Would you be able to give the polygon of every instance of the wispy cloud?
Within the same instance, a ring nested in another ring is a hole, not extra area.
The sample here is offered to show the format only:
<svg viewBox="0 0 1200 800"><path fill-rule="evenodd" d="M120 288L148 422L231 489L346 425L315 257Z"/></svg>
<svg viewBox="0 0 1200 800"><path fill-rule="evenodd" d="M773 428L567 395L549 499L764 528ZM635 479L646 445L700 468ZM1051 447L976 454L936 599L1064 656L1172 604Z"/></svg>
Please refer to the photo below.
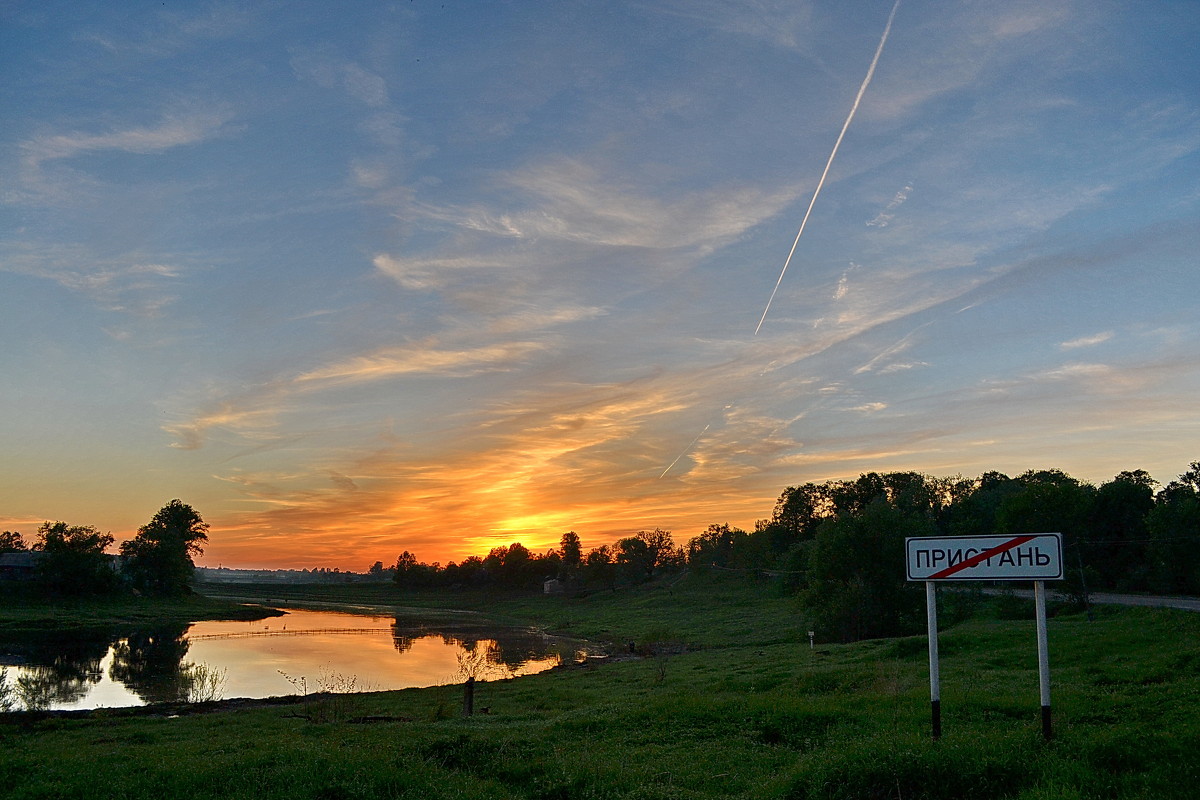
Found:
<svg viewBox="0 0 1200 800"><path fill-rule="evenodd" d="M1090 347L1109 341L1113 338L1115 332L1109 331L1105 331L1097 334L1081 337L1060 343L1060 349L1067 350Z"/></svg>
<svg viewBox="0 0 1200 800"><path fill-rule="evenodd" d="M160 318L175 301L179 282L184 272L182 266L133 253L120 258L100 257L81 246L59 244L40 246L30 243L14 243L3 248L4 258L0 260L0 271L26 275L48 280L86 296L102 309L144 319Z"/></svg>
<svg viewBox="0 0 1200 800"><path fill-rule="evenodd" d="M464 377L485 372L511 369L544 349L543 345L533 342L511 342L459 350L441 349L433 341L397 347L391 347L312 370L296 377L294 383L297 387L337 385L386 379L407 375L434 375L444 377Z"/></svg>
<svg viewBox="0 0 1200 800"><path fill-rule="evenodd" d="M707 250L729 241L774 214L795 197L792 192L767 192L758 187L720 187L662 197L649 193L632 181L622 183L579 160L562 159L536 164L506 176L504 180L527 195L531 209L497 216L477 215L468 218L470 226L505 236L557 239L619 247L643 247L661 249L701 247Z"/></svg>
<svg viewBox="0 0 1200 800"><path fill-rule="evenodd" d="M929 321L920 325L898 341L881 352L865 364L856 369L854 374L861 374L875 370L880 363L892 358L908 349L916 336L920 331L930 325L933 321Z"/></svg>
<svg viewBox="0 0 1200 800"><path fill-rule="evenodd" d="M185 422L164 425L163 430L176 438L169 446L176 449L195 450L203 446L210 430L217 428L235 431L242 436L262 441L266 435L265 430L273 427L278 417L277 410L258 401L250 408L231 401L224 401L212 410L203 413Z"/></svg>
<svg viewBox="0 0 1200 800"><path fill-rule="evenodd" d="M907 185L902 190L898 191L891 201L871 220L865 224L869 227L887 227L895 216L895 210L901 206L908 198L913 189L912 185Z"/></svg>
<svg viewBox="0 0 1200 800"><path fill-rule="evenodd" d="M667 2L654 2L646 6L647 11L681 17L731 35L746 37L788 49L811 50L811 39L817 34L813 20L813 5L809 2L792 2L773 0L736 0L732 2L717 0L671 0Z"/></svg>
<svg viewBox="0 0 1200 800"><path fill-rule="evenodd" d="M158 125L135 127L101 133L76 133L39 136L25 142L21 146L26 166L35 170L48 161L72 158L79 155L104 150L116 150L139 154L155 153L176 147L194 144L209 138L229 120L232 115L226 110L177 115L168 115Z"/></svg>
<svg viewBox="0 0 1200 800"><path fill-rule="evenodd" d="M166 113L157 125L124 127L96 133L78 132L37 135L21 143L18 148L21 155L21 184L24 194L13 191L6 193L7 200L19 202L76 202L81 186L96 182L86 172L85 165L71 163L90 155L110 151L141 155L159 154L180 147L195 145L221 133L233 115L229 108L209 108L201 110Z"/></svg>
<svg viewBox="0 0 1200 800"><path fill-rule="evenodd" d="M137 25L124 24L107 29L89 24L73 37L77 41L92 42L115 54L153 59L169 58L210 42L231 38L252 27L257 21L253 8L230 2L220 1L200 4L181 10L165 8L139 15Z"/></svg>
<svg viewBox="0 0 1200 800"><path fill-rule="evenodd" d="M380 75L365 68L359 64L339 57L328 46L314 49L295 50L290 64L299 77L313 81L323 88L342 90L351 98L372 108L381 108L388 105L389 97L386 82Z"/></svg>

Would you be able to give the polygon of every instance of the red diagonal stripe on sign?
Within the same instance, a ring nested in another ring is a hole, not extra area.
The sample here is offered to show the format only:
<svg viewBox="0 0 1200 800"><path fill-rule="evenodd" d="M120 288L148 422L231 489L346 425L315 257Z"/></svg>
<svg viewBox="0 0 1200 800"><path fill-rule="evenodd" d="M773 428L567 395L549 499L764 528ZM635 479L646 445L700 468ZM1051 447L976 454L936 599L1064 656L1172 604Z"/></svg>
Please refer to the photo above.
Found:
<svg viewBox="0 0 1200 800"><path fill-rule="evenodd" d="M1031 535L1019 536L1009 541L984 551L974 556L929 576L925 580L933 580L946 578L960 571L974 566L993 557L1034 539L1038 537Z"/></svg>

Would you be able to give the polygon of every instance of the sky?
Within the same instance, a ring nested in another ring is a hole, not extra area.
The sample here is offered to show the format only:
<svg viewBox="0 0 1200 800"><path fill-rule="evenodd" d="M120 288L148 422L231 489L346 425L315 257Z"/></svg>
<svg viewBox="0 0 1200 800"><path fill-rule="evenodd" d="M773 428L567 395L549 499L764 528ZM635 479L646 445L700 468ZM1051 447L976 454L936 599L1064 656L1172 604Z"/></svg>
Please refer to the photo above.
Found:
<svg viewBox="0 0 1200 800"><path fill-rule="evenodd" d="M1054 468L1099 485L1123 470L1144 469L1165 484L1200 459L1200 5L1194 2L867 0L249 2L11 1L0 6L0 527L32 537L43 520L94 526L124 540L173 497L192 505L212 527L202 566L363 569L407 551L441 564L516 541L543 552L573 529L587 549L657 527L683 543L716 522L753 530L786 486L906 469L940 477Z"/></svg>

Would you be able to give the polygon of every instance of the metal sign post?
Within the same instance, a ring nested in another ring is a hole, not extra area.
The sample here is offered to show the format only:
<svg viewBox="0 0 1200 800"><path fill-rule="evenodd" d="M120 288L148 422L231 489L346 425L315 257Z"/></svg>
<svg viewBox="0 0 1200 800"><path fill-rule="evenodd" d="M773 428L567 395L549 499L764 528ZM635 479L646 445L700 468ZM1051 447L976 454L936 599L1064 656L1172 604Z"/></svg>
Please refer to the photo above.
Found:
<svg viewBox="0 0 1200 800"><path fill-rule="evenodd" d="M954 580L1033 580L1036 607L1038 664L1043 736L1047 741L1052 738L1050 702L1050 680L1045 605L1045 581L1062 579L1063 573L1061 533L1045 533L1008 536L948 537L912 537L906 539L906 565L908 581L924 581L926 588L932 727L932 735L935 739L941 736L940 689L935 581Z"/></svg>
<svg viewBox="0 0 1200 800"><path fill-rule="evenodd" d="M1039 674L1039 684L1043 735L1045 740L1049 741L1052 737L1050 693L1050 677L1048 655L1048 644L1046 614L1045 587L1043 580L1034 581L1034 590L1037 626L1037 643Z"/></svg>
<svg viewBox="0 0 1200 800"><path fill-rule="evenodd" d="M925 581L926 590L928 637L930 683L931 707L932 735L934 739L940 738L941 732L939 659L938 652L936 589L934 581Z"/></svg>

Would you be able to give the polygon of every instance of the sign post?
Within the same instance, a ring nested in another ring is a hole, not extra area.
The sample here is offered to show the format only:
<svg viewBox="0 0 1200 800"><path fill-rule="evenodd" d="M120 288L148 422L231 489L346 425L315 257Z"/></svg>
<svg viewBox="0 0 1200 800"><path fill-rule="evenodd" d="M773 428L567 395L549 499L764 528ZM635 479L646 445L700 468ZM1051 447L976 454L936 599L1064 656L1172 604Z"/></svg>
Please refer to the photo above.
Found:
<svg viewBox="0 0 1200 800"><path fill-rule="evenodd" d="M1047 740L1052 738L1050 703L1050 683L1045 606L1045 580L1062 580L1063 572L1061 533L1042 533L1003 536L949 537L912 537L906 539L906 565L908 581L925 581L926 589L932 723L932 734L935 739L941 736L940 699L935 582L951 580L1033 581L1037 622L1037 642L1043 737Z"/></svg>
<svg viewBox="0 0 1200 800"><path fill-rule="evenodd" d="M1039 674L1039 683L1043 736L1046 741L1052 740L1051 708L1050 701L1050 677L1048 657L1048 644L1045 602L1045 586L1043 580L1034 581L1034 587L1037 627L1037 643Z"/></svg>
<svg viewBox="0 0 1200 800"><path fill-rule="evenodd" d="M925 581L926 590L928 637L931 707L932 735L934 739L940 738L941 732L940 697L940 678L938 648L937 625L936 589L934 581Z"/></svg>

